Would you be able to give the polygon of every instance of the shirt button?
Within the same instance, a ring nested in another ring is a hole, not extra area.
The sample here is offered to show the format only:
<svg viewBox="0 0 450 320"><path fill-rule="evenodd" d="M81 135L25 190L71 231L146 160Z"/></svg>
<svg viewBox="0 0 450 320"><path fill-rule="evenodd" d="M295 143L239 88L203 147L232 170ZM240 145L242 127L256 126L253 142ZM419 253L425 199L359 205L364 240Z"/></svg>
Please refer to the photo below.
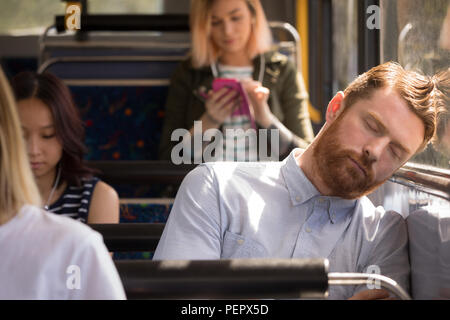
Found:
<svg viewBox="0 0 450 320"><path fill-rule="evenodd" d="M242 239L238 239L237 242L240 246L241 245L244 243L244 240Z"/></svg>
<svg viewBox="0 0 450 320"><path fill-rule="evenodd" d="M300 201L300 196L297 196L295 197L296 201Z"/></svg>
<svg viewBox="0 0 450 320"><path fill-rule="evenodd" d="M305 230L307 233L311 233L313 231L308 227L307 226Z"/></svg>
<svg viewBox="0 0 450 320"><path fill-rule="evenodd" d="M320 202L318 203L321 203L325 202L325 199L321 198L320 197L318 201Z"/></svg>

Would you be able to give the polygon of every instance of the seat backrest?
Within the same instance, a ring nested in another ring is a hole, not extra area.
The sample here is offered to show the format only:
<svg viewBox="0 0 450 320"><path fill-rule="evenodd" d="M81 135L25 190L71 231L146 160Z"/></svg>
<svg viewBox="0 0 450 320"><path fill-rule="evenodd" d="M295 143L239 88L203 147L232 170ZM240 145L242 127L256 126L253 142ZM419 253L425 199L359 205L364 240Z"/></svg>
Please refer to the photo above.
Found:
<svg viewBox="0 0 450 320"><path fill-rule="evenodd" d="M375 206L383 206L385 210L393 210L401 214L406 220L409 243L409 256L410 266L411 274L411 295L413 299L450 299L450 200L445 198L446 196L438 191L427 192L418 184L408 183L394 176L393 180L385 183L369 196Z"/></svg>

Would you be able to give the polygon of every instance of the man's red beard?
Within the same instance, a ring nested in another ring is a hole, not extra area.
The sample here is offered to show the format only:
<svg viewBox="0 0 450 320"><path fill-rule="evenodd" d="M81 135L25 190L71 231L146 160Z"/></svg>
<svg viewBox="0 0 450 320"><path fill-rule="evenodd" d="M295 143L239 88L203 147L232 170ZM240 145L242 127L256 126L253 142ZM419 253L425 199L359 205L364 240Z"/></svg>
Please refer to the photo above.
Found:
<svg viewBox="0 0 450 320"><path fill-rule="evenodd" d="M369 159L364 153L360 154L354 151L347 149L336 141L342 118L344 113L339 118L335 120L319 139L313 151L313 158L315 161L317 170L316 174L319 174L323 181L331 191L330 195L348 199L353 199L358 198L371 192L388 179L378 182L374 181L374 174L372 168L373 160Z"/></svg>

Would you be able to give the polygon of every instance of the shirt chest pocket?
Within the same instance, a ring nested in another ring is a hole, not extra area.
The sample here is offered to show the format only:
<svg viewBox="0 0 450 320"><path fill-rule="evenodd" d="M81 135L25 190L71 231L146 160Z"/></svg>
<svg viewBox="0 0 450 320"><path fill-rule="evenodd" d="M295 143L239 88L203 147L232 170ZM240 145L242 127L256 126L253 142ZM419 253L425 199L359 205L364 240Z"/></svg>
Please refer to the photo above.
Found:
<svg viewBox="0 0 450 320"><path fill-rule="evenodd" d="M233 233L229 231L226 231L224 237L221 256L222 259L239 258L263 258L267 257L267 252L262 245L255 241L240 235Z"/></svg>

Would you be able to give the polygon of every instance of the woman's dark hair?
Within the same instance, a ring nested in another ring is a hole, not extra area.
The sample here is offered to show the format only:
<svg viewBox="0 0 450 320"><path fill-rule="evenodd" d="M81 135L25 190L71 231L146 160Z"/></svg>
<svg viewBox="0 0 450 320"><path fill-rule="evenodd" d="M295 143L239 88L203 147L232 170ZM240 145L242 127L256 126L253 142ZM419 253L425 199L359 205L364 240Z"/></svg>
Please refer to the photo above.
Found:
<svg viewBox="0 0 450 320"><path fill-rule="evenodd" d="M60 162L61 170L61 182L66 181L69 185L81 186L81 178L90 177L95 171L89 168L84 164L83 157L87 150L83 142L85 134L84 126L78 111L73 101L70 90L59 78L48 72L40 74L32 72L23 72L18 74L12 79L11 84L17 101L32 98L37 98L50 108L54 123L56 135L62 145L63 150Z"/></svg>

